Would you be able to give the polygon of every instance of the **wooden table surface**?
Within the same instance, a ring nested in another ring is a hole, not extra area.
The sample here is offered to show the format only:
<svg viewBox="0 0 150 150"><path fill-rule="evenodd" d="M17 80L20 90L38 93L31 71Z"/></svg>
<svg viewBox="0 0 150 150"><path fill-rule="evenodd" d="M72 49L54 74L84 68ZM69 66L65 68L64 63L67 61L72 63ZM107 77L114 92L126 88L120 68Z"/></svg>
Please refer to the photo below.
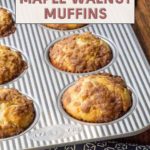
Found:
<svg viewBox="0 0 150 150"><path fill-rule="evenodd" d="M133 24L133 28L137 36L145 54L150 64L150 0L137 0L136 11L136 20L134 26ZM127 142L141 144L146 144L150 145L150 130L147 131L141 134L134 137L122 139L118 140L122 142Z"/></svg>
<svg viewBox="0 0 150 150"><path fill-rule="evenodd" d="M136 13L135 12L136 16L135 25L134 23L133 27L137 36L142 47L149 62L150 64L150 0L137 0Z"/></svg>

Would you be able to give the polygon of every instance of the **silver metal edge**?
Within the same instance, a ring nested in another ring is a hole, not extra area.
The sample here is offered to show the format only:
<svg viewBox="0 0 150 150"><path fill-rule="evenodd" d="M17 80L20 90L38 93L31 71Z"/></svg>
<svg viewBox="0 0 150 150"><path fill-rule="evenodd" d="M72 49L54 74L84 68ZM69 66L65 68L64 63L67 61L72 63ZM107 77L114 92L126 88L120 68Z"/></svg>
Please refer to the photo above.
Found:
<svg viewBox="0 0 150 150"><path fill-rule="evenodd" d="M1 45L6 46L10 48L11 48L12 51L20 52L23 59L27 64L27 68L18 76L12 80L7 82L3 84L0 84L0 87L2 87L15 82L23 77L27 72L30 66L29 60L25 54L20 50L14 47L8 45L2 44L0 44Z"/></svg>
<svg viewBox="0 0 150 150"><path fill-rule="evenodd" d="M34 101L34 98L30 96L25 93L22 93L20 90L19 92L25 96L30 100L32 101L34 106L35 112L35 116L34 120L30 126L24 131L17 135L12 136L7 138L0 139L0 142L3 141L11 140L17 138L18 138L23 135L30 131L33 127L34 129L34 127L38 122L40 118L40 111L41 113L40 108L38 103Z"/></svg>
<svg viewBox="0 0 150 150"><path fill-rule="evenodd" d="M59 144L55 145L57 144L53 144L46 146L35 147L24 149L25 150L43 150L43 148L46 149L44 148L48 148L48 150L51 148L64 146L76 144L80 144L88 142L94 142L98 140L99 141L111 140L111 141L115 139L116 141L116 139L130 137L135 136L141 133L142 133L147 130L150 129L150 126L147 126L143 127L144 128L137 130L139 131L134 131L129 133L117 135L115 136L103 137L103 139L95 138L86 140L82 140L73 142L68 142L70 143L67 142Z"/></svg>
<svg viewBox="0 0 150 150"><path fill-rule="evenodd" d="M73 82L64 88L60 93L58 97L58 108L60 112L64 117L73 121L79 123L83 125L98 126L105 125L109 125L120 121L123 120L133 113L133 112L137 107L138 101L138 97L134 89L129 85L127 85L128 89L130 89L132 93L132 105L131 107L126 114L125 114L119 118L110 122L106 123L91 123L78 120L69 115L64 109L61 102L62 98L63 95L66 90L70 87L76 83L76 82L77 81Z"/></svg>
<svg viewBox="0 0 150 150"><path fill-rule="evenodd" d="M49 60L49 56L48 58L49 52L49 48L51 47L57 42L63 39L71 36L75 34L72 34L65 36L59 38L50 43L46 48L44 55L44 58L47 65L54 70L59 72L62 73L70 75L88 75L96 73L100 73L99 72L104 70L109 67L116 61L119 54L117 46L115 45L113 41L110 40L106 37L93 33L92 34L94 35L99 38L100 38L106 42L110 47L113 54L113 57L109 64L108 64L102 68L101 68L97 70L85 73L77 73L67 72L59 69L52 65L50 61Z"/></svg>

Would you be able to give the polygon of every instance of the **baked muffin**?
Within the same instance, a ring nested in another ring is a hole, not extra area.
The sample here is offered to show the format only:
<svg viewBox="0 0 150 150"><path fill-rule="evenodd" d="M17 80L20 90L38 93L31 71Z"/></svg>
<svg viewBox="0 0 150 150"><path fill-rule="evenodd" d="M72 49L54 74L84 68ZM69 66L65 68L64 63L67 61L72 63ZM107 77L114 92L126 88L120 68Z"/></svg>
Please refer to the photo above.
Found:
<svg viewBox="0 0 150 150"><path fill-rule="evenodd" d="M14 78L18 76L27 68L27 64L26 63L23 59L21 53L13 50L10 48L9 47L0 45L0 84L3 84L14 79Z"/></svg>
<svg viewBox="0 0 150 150"><path fill-rule="evenodd" d="M57 68L64 71L75 73L82 73L94 71L98 69L102 68L108 64L112 59L113 55L111 50L109 46L106 42L89 32L84 32L86 33L72 35L59 41L53 45L54 46L50 48L50 51L49 55L51 64Z"/></svg>
<svg viewBox="0 0 150 150"><path fill-rule="evenodd" d="M79 120L92 123L104 123L112 121L124 115L131 107L132 103L132 99L131 92L127 87L125 83L121 77L117 76L113 76L109 74L98 74L96 75L92 75L80 78L76 83L67 89L64 93L62 97L62 104L65 111L71 116Z"/></svg>
<svg viewBox="0 0 150 150"><path fill-rule="evenodd" d="M17 135L25 130L31 125L34 120L35 116L35 112L33 104L33 102L23 95L18 91L15 89L8 89L0 88L0 138L5 138Z"/></svg>
<svg viewBox="0 0 150 150"><path fill-rule="evenodd" d="M45 24L43 25L49 28L61 30L71 30L80 28L87 25L88 24Z"/></svg>
<svg viewBox="0 0 150 150"><path fill-rule="evenodd" d="M14 20L11 13L7 10L4 8L0 8L0 38L3 37L7 36L15 32L16 29Z"/></svg>

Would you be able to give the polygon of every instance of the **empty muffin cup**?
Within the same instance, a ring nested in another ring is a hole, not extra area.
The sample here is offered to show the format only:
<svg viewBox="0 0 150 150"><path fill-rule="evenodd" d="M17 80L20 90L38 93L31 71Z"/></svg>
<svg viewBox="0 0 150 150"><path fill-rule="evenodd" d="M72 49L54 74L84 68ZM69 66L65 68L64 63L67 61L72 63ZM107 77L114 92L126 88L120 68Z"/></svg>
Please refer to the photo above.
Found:
<svg viewBox="0 0 150 150"><path fill-rule="evenodd" d="M46 50L44 55L46 63L53 69L62 73L75 75L79 75L81 74L83 75L97 73L109 67L116 61L118 54L117 48L113 42L106 38L99 35L95 35L95 34L88 32L86 32L82 34L74 34L67 36L62 37L54 41L47 46ZM60 45L66 45L62 47L65 49L61 49ZM77 49L76 49L75 45L79 45ZM55 49L53 52L52 50L55 45ZM90 39L93 39L93 42L91 43ZM76 36L80 36L77 39ZM92 47L92 52L91 49L91 45ZM94 46L95 47L97 48L95 50ZM74 41L75 38L75 43ZM90 43L87 42L89 41Z"/></svg>
<svg viewBox="0 0 150 150"><path fill-rule="evenodd" d="M26 73L29 66L29 63L27 57L21 51L16 48L10 47L12 46L0 45L0 86L8 85L9 84L14 82L20 78Z"/></svg>
<svg viewBox="0 0 150 150"><path fill-rule="evenodd" d="M92 94L92 96L88 96L89 92L90 94L90 89L88 92L86 88L85 87L85 91L80 87L80 83L77 84L77 82L73 82L61 91L60 95L58 97L58 106L61 114L66 118L72 121L83 124L88 125L105 125L114 123L122 120L127 118L130 114L131 115L136 108L138 100L138 98L134 89L130 86L126 85L126 87L123 91L121 87L114 89L119 92L124 93L124 98L123 111L124 109L127 111L122 112L121 107L122 107L121 102L119 99L119 97L115 97L118 98L116 101L112 99L108 104L102 100L98 100L101 98L105 100L105 101L108 100L107 97L111 98L110 93L106 90L105 86L104 88L93 88ZM128 95L131 91L131 100L130 103L127 99ZM109 103L111 104L111 102L114 109L114 106L116 110L111 111L111 106L110 107ZM75 88L80 95L81 96L77 95L73 91ZM100 122L88 121L87 120L97 120L97 117ZM73 101L72 97L75 98L76 96L76 101ZM94 79L94 85L98 84ZM96 90L99 92L96 94L93 94ZM106 86L110 89L111 89L111 85ZM83 112L83 108L84 109L84 113L80 112L81 108ZM67 107L68 107L72 108L71 109L70 111ZM88 86L90 86L92 90L92 84ZM86 103L86 98L87 100L88 98L88 103ZM106 83L107 81L106 82L105 79L103 84ZM88 85L83 85L87 88ZM120 110L120 115L117 114ZM65 96L65 102L63 98L63 97ZM84 76L80 79L83 80ZM93 107L97 107L99 109L97 109ZM99 115L94 116L96 115L94 114L99 114ZM87 82L82 83L87 84ZM80 118L84 118L85 120L84 120ZM69 93L71 94L69 96L68 92ZM115 114L116 113L116 117L113 113ZM96 75L92 75L90 76L94 76ZM81 100L85 99L84 101ZM76 88L75 86L76 83ZM96 96L95 98L93 97ZM126 103L125 101L126 98ZM65 108L64 106L65 103ZM98 105L100 104L101 106Z"/></svg>

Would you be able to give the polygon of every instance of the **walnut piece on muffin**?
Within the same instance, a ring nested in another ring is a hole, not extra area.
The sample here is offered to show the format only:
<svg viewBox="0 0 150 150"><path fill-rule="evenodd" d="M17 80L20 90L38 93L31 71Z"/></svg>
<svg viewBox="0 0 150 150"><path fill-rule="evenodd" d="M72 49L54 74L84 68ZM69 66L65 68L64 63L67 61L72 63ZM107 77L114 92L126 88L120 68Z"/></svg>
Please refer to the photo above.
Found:
<svg viewBox="0 0 150 150"><path fill-rule="evenodd" d="M113 76L109 74L96 74L98 75L94 75L86 76L81 78L73 85L68 88L64 93L62 97L62 105L64 109L68 114L74 118L79 119L77 120L93 123L104 123L112 121L124 115L131 108L132 102L132 94L121 77L117 76Z"/></svg>
<svg viewBox="0 0 150 150"><path fill-rule="evenodd" d="M24 131L33 123L35 116L35 111L34 106L32 100L30 100L25 96L15 89L10 89L0 88L0 138L5 138L17 135Z"/></svg>
<svg viewBox="0 0 150 150"><path fill-rule="evenodd" d="M61 30L71 30L80 28L87 25L88 24L45 24L43 25L49 28Z"/></svg>
<svg viewBox="0 0 150 150"><path fill-rule="evenodd" d="M7 36L15 32L16 29L14 20L11 13L6 9L4 8L0 8L0 38Z"/></svg>
<svg viewBox="0 0 150 150"><path fill-rule="evenodd" d="M89 32L84 32L86 33L79 34L75 34L61 40L57 42L50 48L49 52L49 56L51 64L57 68L64 71L75 73L84 73L98 70L98 69L102 68L111 62L113 56L112 51L107 43L103 40Z"/></svg>
<svg viewBox="0 0 150 150"><path fill-rule="evenodd" d="M27 63L23 60L21 53L17 51L15 51L10 48L9 47L0 45L0 84L3 84L8 82L19 76L27 67Z"/></svg>

